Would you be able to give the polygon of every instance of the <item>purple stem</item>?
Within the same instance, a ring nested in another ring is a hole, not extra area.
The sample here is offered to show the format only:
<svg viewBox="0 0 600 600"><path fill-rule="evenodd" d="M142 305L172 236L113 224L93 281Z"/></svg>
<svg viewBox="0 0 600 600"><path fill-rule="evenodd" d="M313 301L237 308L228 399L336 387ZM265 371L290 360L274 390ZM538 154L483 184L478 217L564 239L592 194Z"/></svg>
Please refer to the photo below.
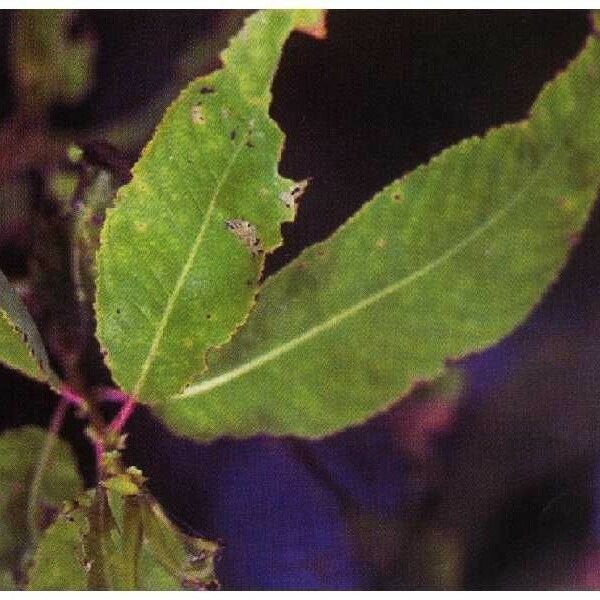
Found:
<svg viewBox="0 0 600 600"><path fill-rule="evenodd" d="M110 424L109 427L112 431L119 432L121 431L131 415L135 409L136 403L132 396L127 396L127 399L123 405L119 412Z"/></svg>

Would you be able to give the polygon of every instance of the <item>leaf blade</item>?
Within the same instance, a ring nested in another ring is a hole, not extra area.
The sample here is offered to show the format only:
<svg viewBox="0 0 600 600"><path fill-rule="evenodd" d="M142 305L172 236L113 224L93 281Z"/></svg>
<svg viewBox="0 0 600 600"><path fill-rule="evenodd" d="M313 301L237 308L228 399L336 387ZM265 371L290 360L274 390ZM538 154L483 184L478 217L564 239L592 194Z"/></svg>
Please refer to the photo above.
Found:
<svg viewBox="0 0 600 600"><path fill-rule="evenodd" d="M16 570L30 542L26 515L29 489L33 478L39 454L44 444L46 432L34 426L4 431L0 438L0 568ZM41 482L40 495L44 508L38 515L37 524L41 532L43 521L47 520L44 514L60 507L63 501L77 494L84 486L77 469L74 457L67 443L58 439L49 463L51 467Z"/></svg>
<svg viewBox="0 0 600 600"><path fill-rule="evenodd" d="M314 246L265 283L255 312L229 345L209 356L209 371L197 383L153 410L176 432L203 440L223 435L246 436L261 433L319 436L362 421L385 407L417 379L429 379L440 373L445 360L483 349L507 334L525 317L555 277L570 249L572 237L584 224L600 183L600 114L599 83L600 41L590 38L586 48L566 72L541 92L528 121L495 129L482 138L467 139L383 190L328 240Z"/></svg>
<svg viewBox="0 0 600 600"><path fill-rule="evenodd" d="M38 329L23 302L11 285L5 275L0 270L0 360L9 367L14 369L40 382L48 383L56 388L60 387L59 378L50 368L48 356Z"/></svg>
<svg viewBox="0 0 600 600"><path fill-rule="evenodd" d="M115 208L108 211L99 250L96 306L98 338L108 352L107 361L118 384L143 402L154 403L180 389L203 369L203 356L208 348L225 342L246 316L252 305L264 258L246 248L244 242L226 230L228 219L242 219L253 227L265 252L281 244L280 223L293 218L295 210L280 202L279 197L292 183L276 174L284 136L268 115L270 84L278 64L281 47L298 20L306 21L305 15L289 11L266 11L254 14L223 55L224 68L193 82L169 109L134 170L132 181L119 191ZM149 260L140 264L139 253L145 253ZM198 307L191 315L189 306Z"/></svg>

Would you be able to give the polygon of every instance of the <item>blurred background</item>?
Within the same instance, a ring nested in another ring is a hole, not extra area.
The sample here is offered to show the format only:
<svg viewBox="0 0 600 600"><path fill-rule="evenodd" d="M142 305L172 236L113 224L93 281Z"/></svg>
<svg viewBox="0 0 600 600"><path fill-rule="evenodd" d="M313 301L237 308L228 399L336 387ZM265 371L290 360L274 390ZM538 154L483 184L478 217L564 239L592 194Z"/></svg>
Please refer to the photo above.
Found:
<svg viewBox="0 0 600 600"><path fill-rule="evenodd" d="M600 303L600 210L596 210L562 274L524 324L494 348L452 366L460 385L422 385L390 411L362 426L318 442L266 438L199 445L173 436L144 409L138 409L128 424L127 462L143 468L153 492L181 528L222 541L224 549L217 571L224 589L584 589L600 587ZM0 266L22 295L40 327L57 369L84 387L111 384L93 337L92 292L84 276L101 222L102 207L129 176L129 171L166 107L188 81L219 66L218 53L244 20L245 11L0 11ZM330 11L325 41L295 32L288 41L273 88L272 116L288 136L279 171L294 180L313 177L294 224L284 224L285 245L268 259L267 277L294 257L306 246L329 235L380 188L461 139L524 118L539 89L577 54L590 30L588 14L576 11L353 11ZM57 400L50 391L0 367L1 428L30 423L47 425ZM87 484L94 482L93 457L80 423L70 414L62 433L75 447Z"/></svg>

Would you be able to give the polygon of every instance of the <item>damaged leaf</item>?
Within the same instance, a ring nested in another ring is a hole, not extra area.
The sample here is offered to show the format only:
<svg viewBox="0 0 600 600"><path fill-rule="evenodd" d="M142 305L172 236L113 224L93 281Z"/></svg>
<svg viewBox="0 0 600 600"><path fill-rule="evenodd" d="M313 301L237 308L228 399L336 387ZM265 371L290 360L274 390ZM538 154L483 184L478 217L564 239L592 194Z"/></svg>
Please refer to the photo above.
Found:
<svg viewBox="0 0 600 600"><path fill-rule="evenodd" d="M591 36L578 58L539 95L526 121L492 130L482 138L468 138L381 191L327 241L312 246L264 284L256 309L229 345L209 354L209 370L186 390L152 408L177 433L205 440L225 435L248 436L263 432L280 435L321 436L358 423L385 409L417 380L428 380L440 373L446 360L482 350L512 331L527 315L560 271L571 249L573 236L582 230L598 192L600 168L600 39Z"/></svg>
<svg viewBox="0 0 600 600"><path fill-rule="evenodd" d="M237 220L251 223L265 253L281 244L280 224L294 218L295 208L283 204L278 197L293 184L276 173L284 136L268 114L271 97L270 88L286 38L298 24L308 25L318 17L318 11L263 11L253 14L222 56L223 68L190 84L170 107L133 171L132 181L118 191L115 208L109 210L102 233L99 253L96 304L98 338L107 352L107 362L118 385L145 403L154 404L177 392L204 368L204 355L209 348L225 343L251 309L264 261L264 252L249 251L223 224L227 221Z"/></svg>

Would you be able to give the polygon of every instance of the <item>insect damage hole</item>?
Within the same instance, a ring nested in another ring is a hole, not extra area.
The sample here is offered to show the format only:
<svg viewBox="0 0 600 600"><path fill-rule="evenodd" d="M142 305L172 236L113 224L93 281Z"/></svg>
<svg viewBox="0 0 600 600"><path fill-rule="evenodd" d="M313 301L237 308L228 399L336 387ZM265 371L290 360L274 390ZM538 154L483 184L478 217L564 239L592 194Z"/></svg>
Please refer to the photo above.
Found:
<svg viewBox="0 0 600 600"><path fill-rule="evenodd" d="M254 256L259 256L263 251L261 243L257 236L256 227L248 222L240 219L226 220L225 224L228 230L234 234L250 252Z"/></svg>
<svg viewBox="0 0 600 600"><path fill-rule="evenodd" d="M286 208L290 209L296 207L297 203L304 193L308 185L312 178L308 178L298 183L293 184L291 188L287 191L282 192L280 195L280 199Z"/></svg>

